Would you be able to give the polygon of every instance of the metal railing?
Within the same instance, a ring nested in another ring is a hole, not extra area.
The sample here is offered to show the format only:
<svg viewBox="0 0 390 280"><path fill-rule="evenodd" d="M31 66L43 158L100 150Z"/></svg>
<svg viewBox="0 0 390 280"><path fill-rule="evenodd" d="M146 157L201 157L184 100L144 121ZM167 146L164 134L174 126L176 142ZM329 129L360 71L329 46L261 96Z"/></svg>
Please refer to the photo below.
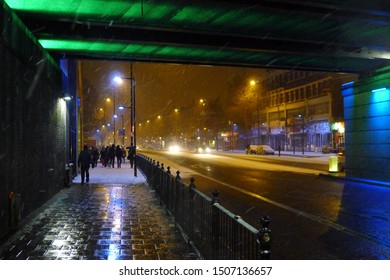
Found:
<svg viewBox="0 0 390 280"><path fill-rule="evenodd" d="M191 184L186 184L181 181L180 173L178 170L176 176L172 175L168 166L165 170L165 166L143 155L139 154L136 159L138 164L138 167L146 178L150 187L154 189L165 209L169 213L188 241L198 253L199 257L205 259L269 259L271 250L271 232L269 228L269 216L263 216L261 219L262 228L258 230L246 222L240 217L232 213L220 205L217 190L213 190L213 198L208 197L197 189L194 183L194 178L191 178Z"/></svg>

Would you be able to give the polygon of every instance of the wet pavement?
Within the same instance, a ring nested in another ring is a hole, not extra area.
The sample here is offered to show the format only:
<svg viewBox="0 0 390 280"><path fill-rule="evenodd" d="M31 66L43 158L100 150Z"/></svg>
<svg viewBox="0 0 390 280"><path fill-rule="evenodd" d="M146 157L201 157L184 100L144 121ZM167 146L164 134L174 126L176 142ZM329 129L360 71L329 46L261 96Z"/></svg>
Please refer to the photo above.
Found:
<svg viewBox="0 0 390 280"><path fill-rule="evenodd" d="M72 186L63 190L22 222L19 230L9 237L0 247L0 259L5 260L148 260L179 260L196 259L196 256L163 208L155 194L147 185L145 179L139 171L137 177L133 177L133 171L127 163L120 168L105 168L100 165L90 171L90 184L80 185L80 176L76 177Z"/></svg>

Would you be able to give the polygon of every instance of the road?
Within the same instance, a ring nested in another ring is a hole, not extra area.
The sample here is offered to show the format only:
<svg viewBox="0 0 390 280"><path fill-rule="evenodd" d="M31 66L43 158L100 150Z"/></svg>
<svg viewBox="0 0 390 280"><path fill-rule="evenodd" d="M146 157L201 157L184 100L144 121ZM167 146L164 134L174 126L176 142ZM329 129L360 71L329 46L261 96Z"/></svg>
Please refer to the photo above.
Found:
<svg viewBox="0 0 390 280"><path fill-rule="evenodd" d="M247 155L243 153L231 153L217 152L209 154L198 154L187 152L173 153L155 150L145 150L139 152L170 167L173 174L179 169L183 181L188 182L190 177L194 177L197 188L211 197L212 189L219 189L221 204L232 212L240 216L255 227L260 228L259 218L264 215L270 216L273 235L272 259L306 260L311 259L328 260L341 259L345 260L368 259L390 259L390 188L383 187L345 180L339 180L318 174L327 172L329 157L315 156L300 157L286 156L269 156Z"/></svg>

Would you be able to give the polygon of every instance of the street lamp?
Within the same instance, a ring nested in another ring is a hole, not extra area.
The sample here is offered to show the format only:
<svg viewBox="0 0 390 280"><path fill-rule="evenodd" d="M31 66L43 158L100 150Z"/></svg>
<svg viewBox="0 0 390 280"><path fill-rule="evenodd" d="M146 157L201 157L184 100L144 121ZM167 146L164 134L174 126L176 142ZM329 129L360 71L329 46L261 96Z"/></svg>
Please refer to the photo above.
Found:
<svg viewBox="0 0 390 280"><path fill-rule="evenodd" d="M257 119L257 136L258 140L257 141L259 145L260 143L260 116L259 99L259 91L257 88L256 93L256 97L257 101L256 101ZM255 80L251 80L250 83L250 84L252 87L259 83Z"/></svg>
<svg viewBox="0 0 390 280"><path fill-rule="evenodd" d="M301 121L302 128L301 137L302 153L303 155L304 153L304 144L305 128L305 122L304 118L300 113L298 116L298 119L302 120Z"/></svg>
<svg viewBox="0 0 390 280"><path fill-rule="evenodd" d="M114 141L114 145L116 145L116 117L117 119L116 111L115 100L116 98L115 87L114 85L113 94L113 113L114 121L113 119L114 123L114 137L113 135L114 139L113 139Z"/></svg>
<svg viewBox="0 0 390 280"><path fill-rule="evenodd" d="M121 115L120 116L122 120L122 128L121 132L122 136L122 145L124 146L125 129L124 126L124 117L125 116Z"/></svg>
<svg viewBox="0 0 390 280"><path fill-rule="evenodd" d="M136 149L137 146L136 141L136 108L135 103L136 105L135 94L135 79L133 76L132 63L131 66L131 76L126 78L127 77L115 77L114 79L117 83L121 83L123 79L124 80L130 80L130 107L120 106L119 109L130 108L130 130L131 142L134 146L134 176L137 177L137 170Z"/></svg>

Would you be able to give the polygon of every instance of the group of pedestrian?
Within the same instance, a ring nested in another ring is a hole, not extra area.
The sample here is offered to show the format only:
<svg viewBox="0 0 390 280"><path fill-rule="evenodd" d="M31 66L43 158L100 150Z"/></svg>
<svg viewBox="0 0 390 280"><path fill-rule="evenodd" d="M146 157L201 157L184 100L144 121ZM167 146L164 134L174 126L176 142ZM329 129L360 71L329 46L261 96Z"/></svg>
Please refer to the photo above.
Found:
<svg viewBox="0 0 390 280"><path fill-rule="evenodd" d="M126 156L126 151L118 145L113 144L110 146L102 147L100 153L100 160L101 164L105 167L110 167L115 168L115 158L117 163L117 168L121 168L122 161L124 161Z"/></svg>
<svg viewBox="0 0 390 280"><path fill-rule="evenodd" d="M95 147L88 149L88 145L84 145L83 149L80 153L78 159L78 166L81 172L81 184L84 184L85 180L88 184L89 180L89 167L96 168L99 160L103 167L108 167L115 168L115 160L116 158L117 168L121 168L122 162L124 162L126 157L126 150L118 145L113 144L110 146L102 146L100 151ZM127 158L130 162L131 169L133 166L135 153L135 149L132 145L126 148L129 149Z"/></svg>

